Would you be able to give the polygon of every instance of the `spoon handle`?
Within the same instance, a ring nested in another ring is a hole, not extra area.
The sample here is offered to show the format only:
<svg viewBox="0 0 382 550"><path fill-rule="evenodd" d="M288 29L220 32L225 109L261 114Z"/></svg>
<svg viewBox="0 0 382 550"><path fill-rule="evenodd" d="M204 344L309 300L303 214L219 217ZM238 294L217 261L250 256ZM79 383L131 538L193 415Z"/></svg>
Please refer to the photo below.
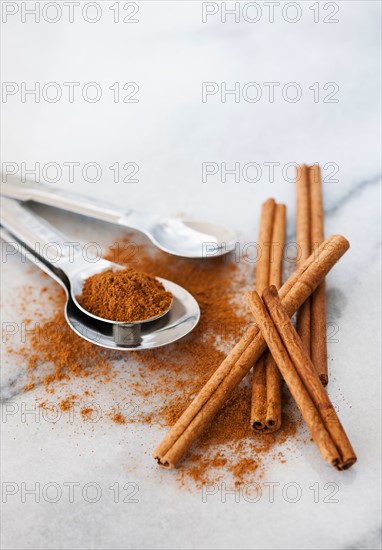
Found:
<svg viewBox="0 0 382 550"><path fill-rule="evenodd" d="M57 267L63 262L73 261L74 257L81 253L80 243L74 242L43 219L20 204L18 201L3 197L1 203L1 224L19 241L25 244L31 251L31 253L41 257L49 263Z"/></svg>
<svg viewBox="0 0 382 550"><path fill-rule="evenodd" d="M15 236L8 232L4 227L0 227L0 237L3 241L11 246L15 253L19 253L23 258L33 263L43 271L50 277L57 281L66 290L68 290L63 280L60 275L53 270L52 266L47 263L44 259L39 257L26 248L23 242L16 239ZM8 248L3 250L5 261L8 256L14 254Z"/></svg>
<svg viewBox="0 0 382 550"><path fill-rule="evenodd" d="M30 200L90 217L112 223L124 225L126 217L134 212L129 209L121 209L117 206L102 200L76 194L66 190L39 183L31 182L21 183L18 179L9 177L2 184L1 194L22 201L26 201ZM134 225L129 226L134 228Z"/></svg>

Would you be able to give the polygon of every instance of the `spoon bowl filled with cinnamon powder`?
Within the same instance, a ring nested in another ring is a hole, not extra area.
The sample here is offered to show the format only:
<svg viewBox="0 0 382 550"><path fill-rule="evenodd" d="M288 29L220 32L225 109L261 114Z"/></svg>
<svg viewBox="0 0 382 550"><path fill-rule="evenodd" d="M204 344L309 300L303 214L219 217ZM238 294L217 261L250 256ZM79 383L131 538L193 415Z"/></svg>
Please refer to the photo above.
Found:
<svg viewBox="0 0 382 550"><path fill-rule="evenodd" d="M84 280L81 295L77 296L77 301L82 308L100 320L123 323L142 323L155 320L168 313L173 303L173 294L167 290L162 282L153 276L138 272L130 268L108 269L99 273L95 273Z"/></svg>
<svg viewBox="0 0 382 550"><path fill-rule="evenodd" d="M138 350L151 349L169 344L188 334L199 323L200 309L194 297L185 289L171 281L143 273L103 259L102 267L95 265L77 269L70 292L76 307L88 318L87 327L78 329L76 320L74 330L78 330L82 337L104 347L127 350Z"/></svg>

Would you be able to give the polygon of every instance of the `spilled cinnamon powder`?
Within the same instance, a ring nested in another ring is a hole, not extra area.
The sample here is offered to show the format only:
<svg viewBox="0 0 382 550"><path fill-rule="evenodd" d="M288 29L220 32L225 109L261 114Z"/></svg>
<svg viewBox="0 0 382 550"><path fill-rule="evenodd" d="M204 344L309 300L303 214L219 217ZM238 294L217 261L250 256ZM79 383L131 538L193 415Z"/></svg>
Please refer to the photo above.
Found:
<svg viewBox="0 0 382 550"><path fill-rule="evenodd" d="M119 424L126 424L126 420L124 416L120 413L116 413L114 414L110 414L109 416L112 421Z"/></svg>
<svg viewBox="0 0 382 550"><path fill-rule="evenodd" d="M252 265L244 261L237 263L227 256L205 260L172 257L158 250L146 242L134 246L135 254L131 253L131 243L136 241L135 236L127 235L105 253L106 258L129 268L174 281L189 291L198 302L201 310L201 321L189 335L167 347L137 352L115 352L98 347L78 337L66 324L63 312L65 297L59 285L49 284L49 293L54 312L40 321L38 329L26 335L26 343L18 349L9 349L14 356L27 365L26 391L34 386L38 399L43 400L46 394L55 391L64 392L68 383L70 388L62 406L70 406L75 382L75 398L85 403L90 390L103 396L106 384L108 394L121 393L127 401L132 401L137 410L110 413L103 416L120 425L122 431L126 422L144 423L159 429L173 424L216 369L251 321L251 317L242 305L244 292L253 286L254 271ZM237 484L266 475L267 464L276 461L281 464L285 461L283 449L287 442L293 444L299 423L294 405L290 404L284 412L283 428L278 432L264 436L255 434L250 426L251 379L244 380L198 443L177 471L170 474L176 476L182 485L199 485L230 477ZM80 410L83 420L89 419L93 410L85 406ZM31 290L26 290L25 302L31 302ZM22 305L26 317L29 306Z"/></svg>
<svg viewBox="0 0 382 550"><path fill-rule="evenodd" d="M91 420L93 415L94 415L94 409L90 407L83 407L80 412L81 412L81 415L84 420Z"/></svg>
<svg viewBox="0 0 382 550"><path fill-rule="evenodd" d="M77 398L77 396L73 394L66 397L66 398L60 401L59 405L61 410L66 412L67 411L71 410L74 405L75 401Z"/></svg>

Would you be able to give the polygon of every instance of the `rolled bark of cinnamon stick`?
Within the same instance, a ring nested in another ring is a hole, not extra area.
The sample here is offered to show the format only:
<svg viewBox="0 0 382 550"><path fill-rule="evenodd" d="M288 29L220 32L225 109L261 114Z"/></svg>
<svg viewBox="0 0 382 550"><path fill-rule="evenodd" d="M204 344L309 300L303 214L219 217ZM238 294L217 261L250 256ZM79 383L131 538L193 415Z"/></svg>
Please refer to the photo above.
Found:
<svg viewBox="0 0 382 550"><path fill-rule="evenodd" d="M271 259L269 275L269 284L277 287L281 287L282 277L282 270L283 254L285 243L286 217L286 206L283 204L276 204L273 230L272 237L272 242L275 247L275 252Z"/></svg>
<svg viewBox="0 0 382 550"><path fill-rule="evenodd" d="M272 199L268 199L262 206L261 210L259 236L260 256L256 265L256 289L261 293L269 284L269 278L271 251L270 245L272 240L273 224L276 202ZM253 368L251 418L251 423L254 429L263 430L266 428L265 422L267 407L267 388L265 355L262 355Z"/></svg>
<svg viewBox="0 0 382 550"><path fill-rule="evenodd" d="M326 296L325 281L323 281L313 293L310 298L310 331L311 335L310 356L321 381L324 387L328 384L328 379L327 351L326 332ZM312 254L324 240L324 225L322 180L319 166L316 164L309 168L310 197L311 245Z"/></svg>
<svg viewBox="0 0 382 550"><path fill-rule="evenodd" d="M256 290L261 293L269 284L269 279L271 256L271 245L275 212L275 203L274 199L268 199L262 206L259 231L258 243L261 253L256 265ZM252 388L251 411L251 424L255 430L262 431L266 430L267 398L266 359L266 352L259 359L254 366L253 373Z"/></svg>
<svg viewBox="0 0 382 550"><path fill-rule="evenodd" d="M349 469L356 461L356 455L332 405L313 364L304 347L285 310L282 305L275 286L271 286L264 290L263 296L264 305L257 293L248 293L247 298L255 318L282 374L294 398L323 457L339 470Z"/></svg>
<svg viewBox="0 0 382 550"><path fill-rule="evenodd" d="M268 353L264 352L260 357L256 363L253 370L251 405L251 413L250 418L251 426L257 431L261 432L265 431L266 427L267 399L266 361Z"/></svg>
<svg viewBox="0 0 382 550"><path fill-rule="evenodd" d="M197 439L203 432L217 413L227 401L235 388L249 371L267 347L264 339L256 326L251 326L191 403L152 454L161 466L168 468L174 468ZM334 235L323 242L315 255L311 255L308 259L284 284L280 291L280 297L288 315L292 316L310 294L314 291L330 270L346 251L350 247L348 242L342 235Z"/></svg>
<svg viewBox="0 0 382 550"><path fill-rule="evenodd" d="M268 199L262 206L258 243L260 247L261 253L256 265L256 290L262 292L269 284L269 278L271 263L271 259L272 249L271 245L274 223L276 204L274 199Z"/></svg>
<svg viewBox="0 0 382 550"><path fill-rule="evenodd" d="M252 387L251 413L250 418L252 428L262 433L270 433L279 429L281 425L282 408L281 403L281 376L270 353L266 351L256 364L254 368ZM278 289L281 285L283 251L285 242L286 208L284 204L275 204L274 199L270 199L263 204L260 223L259 242L260 246L267 249L266 254L261 256L262 262L257 262L256 273L256 289L260 294L268 284L275 284Z"/></svg>
<svg viewBox="0 0 382 550"><path fill-rule="evenodd" d="M279 370L270 352L268 350L266 367L267 389L267 409L266 424L269 430L273 424L273 432L280 428L282 419L282 378ZM272 260L270 269L269 282L270 285L275 285L278 290L281 286L282 282L282 275L283 255L285 243L286 223L286 206L283 204L276 204L274 227L272 241L277 244L275 256Z"/></svg>
<svg viewBox="0 0 382 550"><path fill-rule="evenodd" d="M298 249L296 264L298 268L311 254L311 244L310 229L311 225L310 212L309 170L305 164L297 168L296 179L296 197L297 201L296 216L296 237ZM297 331L308 354L310 354L311 346L311 324L310 320L311 316L310 298L302 304L297 313Z"/></svg>

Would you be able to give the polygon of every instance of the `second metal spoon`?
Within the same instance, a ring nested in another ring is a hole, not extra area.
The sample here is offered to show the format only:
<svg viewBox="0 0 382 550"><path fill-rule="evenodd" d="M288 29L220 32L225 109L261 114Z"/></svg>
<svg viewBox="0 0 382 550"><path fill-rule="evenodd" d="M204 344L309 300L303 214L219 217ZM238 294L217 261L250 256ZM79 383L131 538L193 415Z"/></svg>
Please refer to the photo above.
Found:
<svg viewBox="0 0 382 550"><path fill-rule="evenodd" d="M207 258L225 254L233 250L235 246L236 238L232 232L225 228L216 224L181 219L172 217L158 218L149 214L131 209L109 204L99 199L86 197L68 192L62 189L32 182L22 183L15 178L8 176L2 184L1 193L6 196L23 201L33 201L73 212L140 231L146 235L157 247L166 252L177 256L195 258Z"/></svg>

